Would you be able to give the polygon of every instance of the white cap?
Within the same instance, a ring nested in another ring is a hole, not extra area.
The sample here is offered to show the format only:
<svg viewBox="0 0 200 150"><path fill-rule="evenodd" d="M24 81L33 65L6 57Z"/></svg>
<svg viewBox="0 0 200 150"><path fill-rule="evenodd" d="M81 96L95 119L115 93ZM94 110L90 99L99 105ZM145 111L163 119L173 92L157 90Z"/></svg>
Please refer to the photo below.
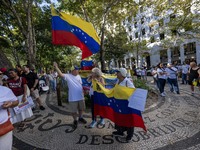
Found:
<svg viewBox="0 0 200 150"><path fill-rule="evenodd" d="M116 71L116 72L120 72L123 77L126 77L127 75L127 70L125 68L121 68L117 70Z"/></svg>

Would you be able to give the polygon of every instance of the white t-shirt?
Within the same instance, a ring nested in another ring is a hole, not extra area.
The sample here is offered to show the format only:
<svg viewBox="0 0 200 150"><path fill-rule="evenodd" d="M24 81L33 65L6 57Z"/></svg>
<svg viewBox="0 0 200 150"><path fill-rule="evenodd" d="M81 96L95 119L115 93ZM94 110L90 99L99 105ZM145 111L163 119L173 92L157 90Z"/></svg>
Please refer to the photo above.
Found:
<svg viewBox="0 0 200 150"><path fill-rule="evenodd" d="M188 65L183 65L182 68L182 72L183 74L187 74L190 66Z"/></svg>
<svg viewBox="0 0 200 150"><path fill-rule="evenodd" d="M154 68L152 71L152 74L154 74L153 77L156 78L157 78L158 75L156 70Z"/></svg>
<svg viewBox="0 0 200 150"><path fill-rule="evenodd" d="M7 109L3 109L2 106L4 102L9 101L16 101L17 99L17 98L12 91L12 90L6 87L0 85L0 124L1 124L5 123L8 119L9 118L8 114Z"/></svg>
<svg viewBox="0 0 200 150"><path fill-rule="evenodd" d="M64 76L64 80L68 81L67 82L68 87L69 91L68 96L68 101L70 102L84 100L84 97L82 84L82 80L80 76L80 75L75 76L71 74L65 74Z"/></svg>
<svg viewBox="0 0 200 150"><path fill-rule="evenodd" d="M134 84L127 78L125 78L120 84L119 81L118 79L116 84L118 84L119 82L119 85L132 88L135 88Z"/></svg>
<svg viewBox="0 0 200 150"><path fill-rule="evenodd" d="M166 72L164 68L159 68L157 69L158 77L158 78L165 79L167 78L166 74L161 75L160 73Z"/></svg>

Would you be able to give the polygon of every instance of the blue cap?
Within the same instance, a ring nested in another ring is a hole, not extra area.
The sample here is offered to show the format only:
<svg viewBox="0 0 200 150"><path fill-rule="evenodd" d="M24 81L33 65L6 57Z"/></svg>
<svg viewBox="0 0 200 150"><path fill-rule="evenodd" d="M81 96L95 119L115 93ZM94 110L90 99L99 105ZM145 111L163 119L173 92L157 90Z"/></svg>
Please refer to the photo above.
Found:
<svg viewBox="0 0 200 150"><path fill-rule="evenodd" d="M76 66L72 66L71 69L72 70L80 70L80 68Z"/></svg>

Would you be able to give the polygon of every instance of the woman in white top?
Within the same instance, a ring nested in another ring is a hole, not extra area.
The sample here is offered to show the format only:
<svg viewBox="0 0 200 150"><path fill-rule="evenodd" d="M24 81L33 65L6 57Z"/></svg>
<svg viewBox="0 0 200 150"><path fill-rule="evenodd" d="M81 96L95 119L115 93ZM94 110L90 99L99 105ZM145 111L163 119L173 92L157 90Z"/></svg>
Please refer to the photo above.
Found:
<svg viewBox="0 0 200 150"><path fill-rule="evenodd" d="M8 88L0 85L0 149L3 150L11 150L12 148L12 133L13 127L10 121L9 115L8 108L10 108L14 107L18 105L18 101L17 98L12 91Z"/></svg>
<svg viewBox="0 0 200 150"><path fill-rule="evenodd" d="M160 63L156 66L159 67L157 69L158 79L159 89L161 96L164 96L162 97L166 96L164 90L164 89L166 82L167 77L167 73L165 69L166 68L164 68L162 63Z"/></svg>
<svg viewBox="0 0 200 150"><path fill-rule="evenodd" d="M117 77L118 79L116 84L118 84L122 86L130 87L131 88L135 88L134 84L126 77L127 73L126 69L125 68L121 68L115 72L117 72ZM123 136L125 131L127 131L126 141L129 142L130 142L133 136L134 131L134 127L129 127L119 126L115 124L115 129L118 131L114 131L113 134L113 135L118 136Z"/></svg>

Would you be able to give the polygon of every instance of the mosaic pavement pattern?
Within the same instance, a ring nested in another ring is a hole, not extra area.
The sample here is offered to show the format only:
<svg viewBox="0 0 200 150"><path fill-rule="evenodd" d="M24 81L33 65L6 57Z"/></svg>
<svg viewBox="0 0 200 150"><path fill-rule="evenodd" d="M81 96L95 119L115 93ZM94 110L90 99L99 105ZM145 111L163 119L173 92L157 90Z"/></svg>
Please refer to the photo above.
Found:
<svg viewBox="0 0 200 150"><path fill-rule="evenodd" d="M105 126L96 126L96 128L88 129L84 124L79 124L75 130L72 125L73 120L72 119L68 112L68 106L58 107L56 105L56 98L54 94L46 95L42 95L42 99L46 101L46 110L42 111L36 110L33 117L26 121L26 127L22 129L15 128L14 133L13 149L20 150L30 150L34 149L38 150L42 149L55 150L83 150L98 149L127 150L200 150L200 94L196 92L195 96L191 96L187 89L190 87L182 85L181 88L181 94L177 95L171 92L167 92L167 96L164 98L159 97L158 101L148 107L143 114L143 117L148 131L146 134L141 128L135 128L134 137L130 143L126 143L124 137L113 137L112 134L114 127L113 123L107 120ZM85 116L89 124L91 120L89 111Z"/></svg>

